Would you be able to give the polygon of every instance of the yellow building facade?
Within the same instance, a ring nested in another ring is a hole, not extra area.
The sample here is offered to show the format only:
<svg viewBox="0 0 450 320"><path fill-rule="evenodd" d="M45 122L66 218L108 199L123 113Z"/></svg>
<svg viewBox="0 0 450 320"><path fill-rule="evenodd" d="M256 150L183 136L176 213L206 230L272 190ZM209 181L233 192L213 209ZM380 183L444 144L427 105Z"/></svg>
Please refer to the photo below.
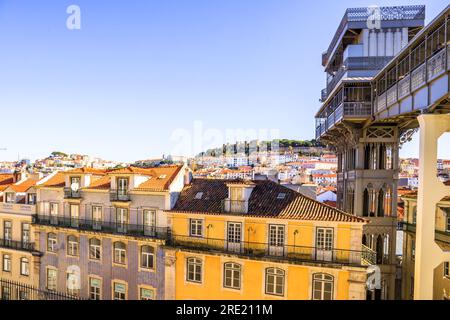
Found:
<svg viewBox="0 0 450 320"><path fill-rule="evenodd" d="M361 245L362 228L366 220L345 213L317 202L289 189L268 181L258 181L247 183L197 179L185 188L173 210L167 212L172 237L170 245L174 259L173 299L308 299L329 300L366 299L366 265L371 264L375 253Z"/></svg>
<svg viewBox="0 0 450 320"><path fill-rule="evenodd" d="M404 202L404 219L402 224L404 233L403 240L402 275L402 299L406 300L410 300L414 299L414 292L416 252L417 192L412 192L401 197ZM446 197L439 202L435 212L435 242L444 250L450 250L450 197ZM433 300L450 300L450 261L447 261L434 268L433 275Z"/></svg>

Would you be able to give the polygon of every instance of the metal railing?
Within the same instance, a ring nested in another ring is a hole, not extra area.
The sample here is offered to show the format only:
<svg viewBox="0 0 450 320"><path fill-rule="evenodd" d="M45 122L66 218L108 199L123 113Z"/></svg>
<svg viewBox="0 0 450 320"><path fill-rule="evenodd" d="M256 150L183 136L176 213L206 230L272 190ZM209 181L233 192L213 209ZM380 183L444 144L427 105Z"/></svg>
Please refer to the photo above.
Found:
<svg viewBox="0 0 450 320"><path fill-rule="evenodd" d="M82 300L81 298L69 295L65 293L47 290L42 290L30 285L4 279L0 279L0 300Z"/></svg>
<svg viewBox="0 0 450 320"><path fill-rule="evenodd" d="M425 6L421 5L412 5L410 6L401 6L383 7L379 8L380 12L380 20L425 20ZM323 56L322 60L329 60L343 32L349 22L367 22L372 13L366 8L351 8L347 9L335 34L327 50L325 59Z"/></svg>
<svg viewBox="0 0 450 320"><path fill-rule="evenodd" d="M73 190L70 188L64 188L64 198L67 199L77 199L81 198L81 194L80 190Z"/></svg>
<svg viewBox="0 0 450 320"><path fill-rule="evenodd" d="M68 228L87 231L91 231L112 234L116 234L162 239L167 239L170 234L170 229L166 227L156 227L139 224L132 224L117 222L113 222L94 220L74 218L53 216L33 215L33 224L58 227Z"/></svg>
<svg viewBox="0 0 450 320"><path fill-rule="evenodd" d="M129 192L126 190L115 189L111 189L110 192L110 201L129 201L131 200Z"/></svg>
<svg viewBox="0 0 450 320"><path fill-rule="evenodd" d="M347 265L355 265L359 266L376 263L376 253L372 250L366 247L362 247L362 251L330 248L322 248L291 245L272 245L268 243L264 243L237 241L235 242L222 239L204 238L197 238L186 236L180 236L174 235L166 243L168 246L181 247L194 250L209 251L215 251L253 257L266 258L273 258L300 262L305 261L340 264Z"/></svg>
<svg viewBox="0 0 450 320"><path fill-rule="evenodd" d="M35 251L35 244L31 242L25 242L0 238L0 247L3 248L15 250L22 251L32 252Z"/></svg>

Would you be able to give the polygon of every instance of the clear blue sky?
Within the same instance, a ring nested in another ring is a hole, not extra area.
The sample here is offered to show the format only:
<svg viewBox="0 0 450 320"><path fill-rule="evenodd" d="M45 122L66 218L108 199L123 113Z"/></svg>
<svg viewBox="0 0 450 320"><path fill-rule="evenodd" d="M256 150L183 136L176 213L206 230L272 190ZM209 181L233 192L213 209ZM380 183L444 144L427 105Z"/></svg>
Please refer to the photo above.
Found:
<svg viewBox="0 0 450 320"><path fill-rule="evenodd" d="M309 139L314 137L314 115L318 108L320 91L325 85L325 77L321 65L321 54L327 47L347 7L373 5L399 5L415 3L427 5L427 21L434 17L448 4L448 0L418 1L373 1L227 0L132 0L124 2L93 0L49 1L0 0L0 97L2 146L8 151L0 151L0 159L15 160L18 156L32 158L43 157L56 150L72 153L84 153L109 159L129 161L170 153L177 143L173 139L178 129L193 130L195 121L201 121L204 129L220 130L245 128L279 129L280 137L294 139ZM66 7L75 3L81 7L81 30L67 30L66 25ZM402 156L417 155L417 144L412 143L402 150ZM447 153L441 155L450 159L450 139L446 139Z"/></svg>

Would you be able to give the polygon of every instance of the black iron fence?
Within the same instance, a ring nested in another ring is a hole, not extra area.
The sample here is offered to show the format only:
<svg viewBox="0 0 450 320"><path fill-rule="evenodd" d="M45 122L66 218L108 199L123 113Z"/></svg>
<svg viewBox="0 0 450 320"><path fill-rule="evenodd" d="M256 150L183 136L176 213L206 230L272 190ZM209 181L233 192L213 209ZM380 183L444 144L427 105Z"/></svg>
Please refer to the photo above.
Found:
<svg viewBox="0 0 450 320"><path fill-rule="evenodd" d="M24 251L32 252L35 251L35 244L30 242L17 241L13 240L5 239L0 238L0 247L10 249Z"/></svg>
<svg viewBox="0 0 450 320"><path fill-rule="evenodd" d="M4 279L0 279L0 300L82 300L81 298L69 295L68 294L54 291L44 290L39 289L30 285L25 284Z"/></svg>
<svg viewBox="0 0 450 320"><path fill-rule="evenodd" d="M87 231L92 231L113 234L117 234L160 239L166 239L170 234L170 229L166 227L156 227L139 224L130 224L126 223L84 219L65 217L53 216L33 215L32 220L34 224L61 227Z"/></svg>
<svg viewBox="0 0 450 320"><path fill-rule="evenodd" d="M110 192L110 201L121 201L126 202L131 200L129 192L127 190L117 189L111 189Z"/></svg>
<svg viewBox="0 0 450 320"><path fill-rule="evenodd" d="M64 197L67 199L77 199L81 198L81 191L79 190L72 190L72 188L64 188Z"/></svg>
<svg viewBox="0 0 450 320"><path fill-rule="evenodd" d="M262 243L238 241L229 241L222 239L200 238L185 236L173 236L166 242L170 246L179 247L196 250L216 251L253 257L268 258L278 258L286 260L319 262L343 264L348 265L364 265L376 263L376 252L364 246L361 251L330 248L325 248L301 246L291 245Z"/></svg>

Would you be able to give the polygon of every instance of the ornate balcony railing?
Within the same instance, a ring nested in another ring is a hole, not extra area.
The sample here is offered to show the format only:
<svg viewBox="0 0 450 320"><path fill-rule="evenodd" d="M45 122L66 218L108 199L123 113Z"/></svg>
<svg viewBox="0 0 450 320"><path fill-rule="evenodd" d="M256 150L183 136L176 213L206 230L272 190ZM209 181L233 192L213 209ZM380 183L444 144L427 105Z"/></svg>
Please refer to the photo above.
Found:
<svg viewBox="0 0 450 320"><path fill-rule="evenodd" d="M42 290L32 286L25 284L13 281L0 278L0 300L83 300L83 299L60 292L47 290Z"/></svg>
<svg viewBox="0 0 450 320"><path fill-rule="evenodd" d="M292 261L305 262L335 263L336 264L361 266L371 264L375 264L376 253L365 246L361 251L330 248L324 248L289 245L272 245L268 243L245 242L241 241L233 242L222 239L202 238L198 238L174 235L167 242L168 246L181 247L188 249L212 252L214 251L252 257L267 258L272 258Z"/></svg>
<svg viewBox="0 0 450 320"><path fill-rule="evenodd" d="M113 201L126 202L131 200L129 192L127 190L123 190L117 189L119 190L113 189L111 189L110 192L110 201Z"/></svg>
<svg viewBox="0 0 450 320"><path fill-rule="evenodd" d="M80 199L81 197L81 191L79 190L72 190L72 188L64 188L64 198L67 199Z"/></svg>
<svg viewBox="0 0 450 320"><path fill-rule="evenodd" d="M35 251L35 244L31 242L25 242L12 240L0 238L0 247L3 248L21 251L31 252Z"/></svg>
<svg viewBox="0 0 450 320"><path fill-rule="evenodd" d="M53 216L33 215L33 224L74 229L80 230L106 233L111 234L130 235L128 236L144 237L160 239L166 239L170 234L170 229L166 227L156 227L139 224L132 224L117 222L113 222L94 220Z"/></svg>

